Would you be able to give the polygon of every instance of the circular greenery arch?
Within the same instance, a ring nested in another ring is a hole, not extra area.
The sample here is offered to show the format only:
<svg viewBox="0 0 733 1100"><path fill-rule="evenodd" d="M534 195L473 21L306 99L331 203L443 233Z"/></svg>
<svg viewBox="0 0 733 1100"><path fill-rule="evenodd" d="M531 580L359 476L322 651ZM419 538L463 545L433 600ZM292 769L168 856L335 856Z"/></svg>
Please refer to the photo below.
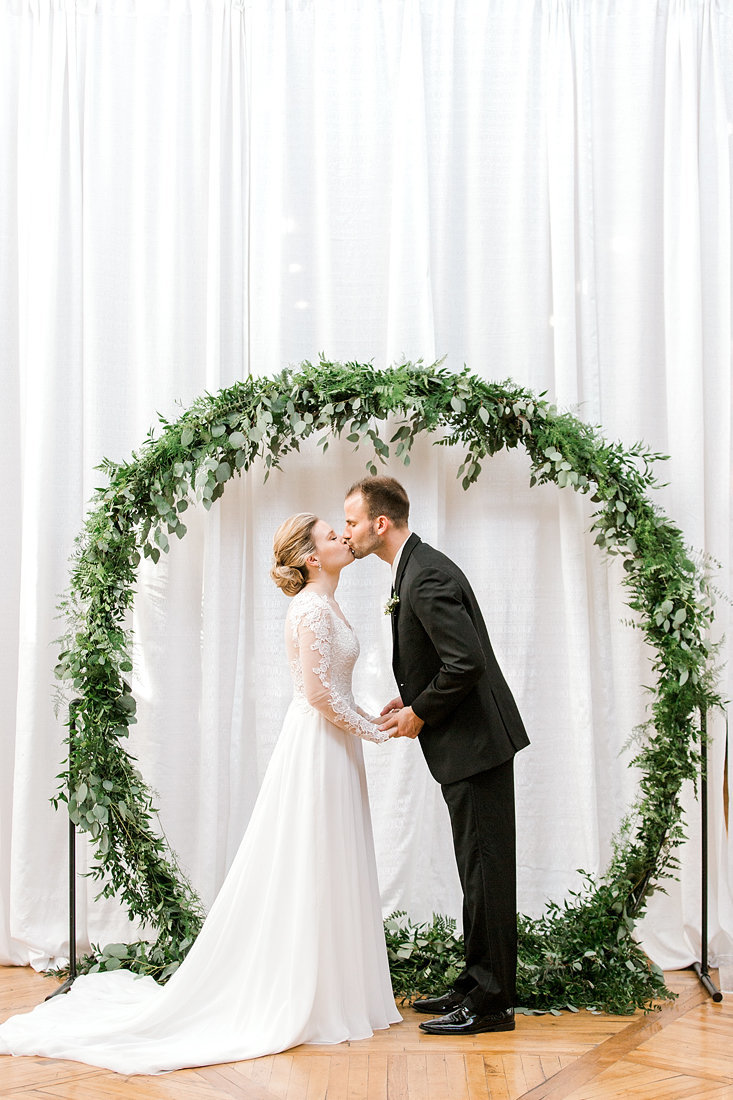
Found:
<svg viewBox="0 0 733 1100"><path fill-rule="evenodd" d="M418 361L379 371L370 365L321 361L269 377L251 377L217 393L201 397L173 423L163 419L128 462L101 464L109 484L97 490L73 556L69 591L61 606L69 625L55 671L68 701L69 755L54 804L66 801L71 820L92 839L95 860L89 874L100 882L102 896L116 896L155 938L131 944L110 944L82 960L85 969L128 967L166 979L178 966L202 925L202 905L154 823L154 796L123 744L137 709L128 678L133 668L128 620L141 555L157 562L171 540L185 536L184 514L195 498L209 510L231 478L262 457L267 475L314 433L325 452L333 436L370 448L369 472L392 454L408 465L413 442L420 433L439 433L438 444L463 444L467 452L458 472L464 490L479 478L482 460L504 448L524 447L531 461L531 485L548 482L592 496L595 543L607 554L622 557L628 606L651 649L656 682L647 723L635 732L637 749L633 762L641 774L639 795L614 839L611 865L599 879L581 871L581 889L534 921L520 915L519 1001L531 1008L587 1007L627 1013L668 995L660 971L648 962L631 933L657 880L675 873L675 850L683 841L681 786L699 771L699 718L719 703L709 631L714 611L706 569L692 561L680 532L648 497L656 482L651 466L661 457L638 443L630 448L606 441L599 431L513 382L495 383ZM459 960L451 923L436 917L431 927L413 925L400 913L385 922L396 993L442 986ZM389 440L379 433L390 421Z"/></svg>

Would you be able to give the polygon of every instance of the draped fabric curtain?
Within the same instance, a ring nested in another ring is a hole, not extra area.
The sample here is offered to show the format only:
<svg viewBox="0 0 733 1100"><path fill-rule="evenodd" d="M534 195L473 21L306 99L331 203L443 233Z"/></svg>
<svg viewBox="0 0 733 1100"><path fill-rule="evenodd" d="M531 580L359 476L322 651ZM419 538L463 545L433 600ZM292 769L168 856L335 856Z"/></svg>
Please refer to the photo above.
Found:
<svg viewBox="0 0 733 1100"><path fill-rule="evenodd" d="M68 561L104 456L120 461L141 445L158 412L172 418L198 394L317 356L382 364L418 358L528 385L629 445L639 439L668 456L657 498L694 547L723 563L715 582L731 593L731 138L733 114L733 11L721 0L489 0L0 0L0 363L0 441L6 505L0 578L0 961L43 964L66 954L66 820L48 805L64 755L64 713L54 714L56 606L67 584ZM550 486L529 490L527 460L517 453L496 456L467 493L454 477L463 455L424 438L409 468L387 464L411 494L413 529L458 560L475 584L499 659L520 705L533 745L517 758L519 905L531 915L580 886L577 869L602 872L611 854L611 838L636 794L631 733L648 713L649 658L624 606L619 570L592 546L589 502ZM290 695L282 635L287 602L267 578L272 534L283 517L307 507L339 526L344 490L363 473L366 456L335 440L326 455L307 445L266 482L259 467L231 486L211 513L192 511L188 534L157 567L141 566L133 618L138 719L130 746L158 794L161 826L207 905L221 884L248 819ZM423 920L435 911L461 916L446 810L415 743L366 750L383 905ZM392 697L386 566L370 558L347 569L338 593L362 640L356 698L371 709ZM688 836L678 881L653 898L639 935L662 966L685 966L700 954L699 813L688 790ZM725 726L716 715L710 729L710 933L713 955L731 949L733 857L724 807ZM94 902L94 883L79 879L79 941L105 942L135 933L115 901ZM720 599L716 630L731 633L730 603Z"/></svg>

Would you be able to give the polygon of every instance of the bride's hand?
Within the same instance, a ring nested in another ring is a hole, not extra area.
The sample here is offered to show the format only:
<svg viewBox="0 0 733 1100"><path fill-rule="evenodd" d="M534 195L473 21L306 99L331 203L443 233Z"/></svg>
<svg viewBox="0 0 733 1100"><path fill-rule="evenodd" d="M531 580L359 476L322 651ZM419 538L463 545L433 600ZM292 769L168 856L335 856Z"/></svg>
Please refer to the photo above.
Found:
<svg viewBox="0 0 733 1100"><path fill-rule="evenodd" d="M385 705L380 713L383 716L393 711L403 709L403 704L402 699L398 696Z"/></svg>
<svg viewBox="0 0 733 1100"><path fill-rule="evenodd" d="M417 738L425 722L415 714L410 706L392 710L379 725L380 730L389 732L391 738L400 737Z"/></svg>

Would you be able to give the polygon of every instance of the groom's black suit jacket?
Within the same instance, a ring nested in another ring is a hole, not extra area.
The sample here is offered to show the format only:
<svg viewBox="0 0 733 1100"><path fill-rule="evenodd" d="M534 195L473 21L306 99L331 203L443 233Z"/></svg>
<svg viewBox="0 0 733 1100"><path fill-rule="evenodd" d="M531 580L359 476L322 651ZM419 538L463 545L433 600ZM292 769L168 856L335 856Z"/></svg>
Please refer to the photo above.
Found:
<svg viewBox="0 0 733 1100"><path fill-rule="evenodd" d="M441 784L456 782L502 764L530 743L516 705L496 660L478 603L465 575L448 557L421 541L417 535L411 533L401 553L393 590L399 601L392 613L393 669L403 703L410 706L425 723L418 738L432 776Z"/></svg>

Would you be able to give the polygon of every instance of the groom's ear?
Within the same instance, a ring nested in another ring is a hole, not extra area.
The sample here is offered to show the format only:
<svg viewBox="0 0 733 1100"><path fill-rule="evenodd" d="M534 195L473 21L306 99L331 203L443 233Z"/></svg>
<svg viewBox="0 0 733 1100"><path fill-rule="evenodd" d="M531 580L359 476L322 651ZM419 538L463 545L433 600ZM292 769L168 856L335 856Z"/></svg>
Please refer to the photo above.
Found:
<svg viewBox="0 0 733 1100"><path fill-rule="evenodd" d="M386 533L392 523L387 516L381 515L377 517L375 522L377 534L382 535Z"/></svg>

